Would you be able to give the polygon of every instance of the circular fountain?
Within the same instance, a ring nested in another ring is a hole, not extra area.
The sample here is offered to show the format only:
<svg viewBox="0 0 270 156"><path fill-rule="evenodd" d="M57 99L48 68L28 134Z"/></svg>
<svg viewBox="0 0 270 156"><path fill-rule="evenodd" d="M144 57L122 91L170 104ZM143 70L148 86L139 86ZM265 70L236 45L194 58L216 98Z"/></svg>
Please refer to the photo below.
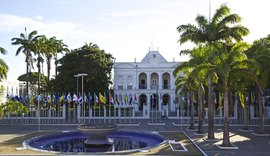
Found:
<svg viewBox="0 0 270 156"><path fill-rule="evenodd" d="M165 139L161 135L153 133L148 132L128 131L119 131L117 126L112 124L106 124L108 125L100 124L96 125L92 124L86 124L78 126L78 131L61 132L57 132L53 134L40 136L29 139L23 142L23 146L28 149L42 152L63 153L69 152L74 153L80 152L87 153L118 153L139 151L148 149L165 143Z"/></svg>
<svg viewBox="0 0 270 156"><path fill-rule="evenodd" d="M117 131L118 128L117 125L113 124L83 124L78 126L77 130L86 136L87 136L87 138L84 142L85 146L89 148L94 148L92 149L100 148L104 149L104 150L111 147L113 143L113 140L108 138L108 135L112 134L113 132Z"/></svg>

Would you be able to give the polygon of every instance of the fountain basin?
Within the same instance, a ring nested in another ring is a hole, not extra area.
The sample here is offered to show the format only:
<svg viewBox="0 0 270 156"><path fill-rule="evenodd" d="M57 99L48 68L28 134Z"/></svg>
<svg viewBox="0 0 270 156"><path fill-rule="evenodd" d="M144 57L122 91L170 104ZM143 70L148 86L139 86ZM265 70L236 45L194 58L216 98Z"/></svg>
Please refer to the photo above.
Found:
<svg viewBox="0 0 270 156"><path fill-rule="evenodd" d="M91 147L90 148L86 145L84 143L88 136L85 135L78 131L71 132L59 132L55 134L41 136L32 138L27 140L23 142L23 146L28 149L42 152L63 153L75 153L79 152L92 153L115 153L132 152L139 151L151 148L165 143L164 137L160 135L148 132L126 131L116 131L109 135L108 136L109 139L113 140L112 144L109 148L105 146L99 146L99 148Z"/></svg>

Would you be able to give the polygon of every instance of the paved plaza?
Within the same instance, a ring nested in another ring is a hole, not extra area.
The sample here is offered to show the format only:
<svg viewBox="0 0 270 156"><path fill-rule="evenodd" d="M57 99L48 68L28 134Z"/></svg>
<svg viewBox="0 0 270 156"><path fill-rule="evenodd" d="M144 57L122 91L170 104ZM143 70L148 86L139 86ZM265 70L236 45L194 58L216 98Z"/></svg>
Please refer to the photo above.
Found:
<svg viewBox="0 0 270 156"><path fill-rule="evenodd" d="M253 155L262 156L266 156L270 155L270 136L256 136L251 133L253 132L248 132L238 131L243 127L240 125L231 125L230 129L231 131L230 135L230 139L233 144L239 148L235 150L225 149L220 149L214 144L222 142L222 126L220 125L215 126L215 137L218 139L215 141L204 141L208 134L202 135L195 135L194 132L186 131L187 125L174 126L171 121L167 120L165 126L158 126L148 125L148 120L143 120L145 121L141 121L140 126L120 126L119 129L122 130L129 130L146 131L150 132L154 131L161 132L167 131L173 132L176 136L178 132L183 131L186 133L206 155L215 156L224 156L229 155L246 156ZM13 138L34 132L38 130L38 125L6 125L2 124L0 127L0 143L2 143ZM57 131L76 130L77 125L41 125L41 131ZM265 130L266 134L270 134L270 127L266 125ZM252 126L251 124L250 129L255 133L257 129L257 126ZM205 132L207 132L207 126L204 127ZM6 154L0 151L1 156ZM142 155L152 154L147 152ZM48 153L38 153L42 155ZM36 152L32 154L37 154Z"/></svg>

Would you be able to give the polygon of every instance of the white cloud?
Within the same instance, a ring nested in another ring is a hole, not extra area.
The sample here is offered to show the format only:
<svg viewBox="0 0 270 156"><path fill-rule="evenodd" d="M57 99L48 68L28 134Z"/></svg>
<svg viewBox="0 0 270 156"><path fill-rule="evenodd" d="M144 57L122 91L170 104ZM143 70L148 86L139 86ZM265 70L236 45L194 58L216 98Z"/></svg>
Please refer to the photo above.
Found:
<svg viewBox="0 0 270 156"><path fill-rule="evenodd" d="M36 15L36 19L38 20L42 20L44 18L40 15Z"/></svg>

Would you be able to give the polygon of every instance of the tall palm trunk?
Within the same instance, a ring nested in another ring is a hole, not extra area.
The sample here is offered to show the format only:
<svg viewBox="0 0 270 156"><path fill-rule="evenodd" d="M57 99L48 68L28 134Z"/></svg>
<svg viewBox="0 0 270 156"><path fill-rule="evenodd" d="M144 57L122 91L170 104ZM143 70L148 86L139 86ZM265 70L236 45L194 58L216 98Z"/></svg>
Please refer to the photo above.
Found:
<svg viewBox="0 0 270 156"><path fill-rule="evenodd" d="M51 64L51 58L49 57L45 58L47 59L47 80L49 81L50 80L50 76Z"/></svg>
<svg viewBox="0 0 270 156"><path fill-rule="evenodd" d="M29 98L29 54L30 56L29 52L30 54L29 50L27 50L26 61L26 94Z"/></svg>
<svg viewBox="0 0 270 156"><path fill-rule="evenodd" d="M194 122L194 95L192 90L190 93L189 99L190 103L190 125L188 129L192 129L191 130L195 129Z"/></svg>
<svg viewBox="0 0 270 156"><path fill-rule="evenodd" d="M213 97L214 99L213 92L214 94L213 89L213 78L212 74L209 78L208 87L208 139L215 139L214 132L214 115L213 117L214 109L214 104Z"/></svg>
<svg viewBox="0 0 270 156"><path fill-rule="evenodd" d="M230 118L233 114L233 96L232 91L229 90L228 93L229 107L229 116Z"/></svg>
<svg viewBox="0 0 270 156"><path fill-rule="evenodd" d="M58 66L57 54L55 54L55 78L57 75L57 64Z"/></svg>
<svg viewBox="0 0 270 156"><path fill-rule="evenodd" d="M264 92L260 91L261 90L257 88L258 101L259 109L259 128L258 132L259 134L263 134L264 132L264 106L263 93Z"/></svg>
<svg viewBox="0 0 270 156"><path fill-rule="evenodd" d="M243 115L244 119L243 124L244 128L243 126L243 130L248 130L249 129L248 126L248 107L250 98L246 98L246 96L244 100L245 102L243 109Z"/></svg>
<svg viewBox="0 0 270 156"><path fill-rule="evenodd" d="M203 118L204 113L203 110L203 106L202 91L201 84L199 84L198 95L198 116L199 120L198 127L198 133L204 133L203 127L203 123L204 117Z"/></svg>
<svg viewBox="0 0 270 156"><path fill-rule="evenodd" d="M228 81L224 80L224 86L223 84L224 88L224 123L223 138L223 145L230 145L229 134L229 104L228 89L227 82Z"/></svg>

